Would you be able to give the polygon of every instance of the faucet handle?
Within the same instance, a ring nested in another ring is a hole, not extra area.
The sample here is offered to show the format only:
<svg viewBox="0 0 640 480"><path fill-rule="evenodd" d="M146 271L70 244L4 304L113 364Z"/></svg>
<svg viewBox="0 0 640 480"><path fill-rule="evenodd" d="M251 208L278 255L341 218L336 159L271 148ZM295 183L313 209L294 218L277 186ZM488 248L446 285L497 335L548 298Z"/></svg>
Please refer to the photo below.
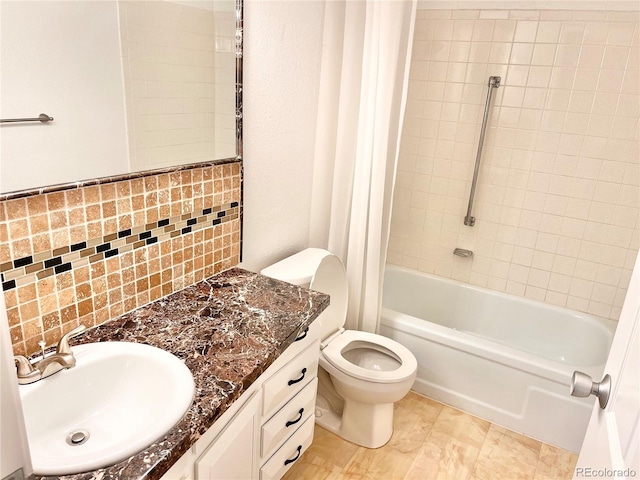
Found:
<svg viewBox="0 0 640 480"><path fill-rule="evenodd" d="M21 355L17 355L19 356L14 356L14 362L17 368L17 372L19 377L29 376L35 369L33 365L29 361L27 358Z"/></svg>
<svg viewBox="0 0 640 480"><path fill-rule="evenodd" d="M71 350L68 342L71 337L83 332L87 328L81 324L79 326L71 330L64 335L59 342L57 346L56 353L59 354L71 354Z"/></svg>

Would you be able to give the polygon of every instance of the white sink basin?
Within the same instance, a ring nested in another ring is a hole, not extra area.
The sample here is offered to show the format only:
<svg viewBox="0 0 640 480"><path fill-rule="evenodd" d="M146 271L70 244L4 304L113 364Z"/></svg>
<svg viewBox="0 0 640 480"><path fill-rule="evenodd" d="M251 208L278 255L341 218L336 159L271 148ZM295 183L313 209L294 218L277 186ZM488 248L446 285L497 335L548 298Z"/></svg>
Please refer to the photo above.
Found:
<svg viewBox="0 0 640 480"><path fill-rule="evenodd" d="M195 386L190 370L175 356L163 350L148 345L124 342L103 342L71 347L77 361L76 366L29 385L19 386L34 472L40 475L60 475L84 472L111 465L125 459L142 450L167 433L182 417L192 402ZM73 443L69 437L76 433L75 440L78 444Z"/></svg>

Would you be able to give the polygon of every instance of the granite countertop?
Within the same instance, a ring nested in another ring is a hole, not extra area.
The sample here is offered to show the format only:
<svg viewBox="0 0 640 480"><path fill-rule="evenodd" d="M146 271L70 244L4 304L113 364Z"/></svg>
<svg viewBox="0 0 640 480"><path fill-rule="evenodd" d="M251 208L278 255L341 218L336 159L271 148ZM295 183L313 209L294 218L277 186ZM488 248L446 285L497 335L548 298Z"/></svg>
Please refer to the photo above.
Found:
<svg viewBox="0 0 640 480"><path fill-rule="evenodd" d="M180 421L163 437L141 452L115 465L90 472L59 477L38 477L44 479L59 478L67 480L111 479L130 480L155 480L160 478L207 430L226 410L329 304L329 296L237 268L233 268L140 308L88 331L72 340L71 345L103 341L126 341L148 344L168 351L183 360L192 373L195 381L195 393L193 403Z"/></svg>

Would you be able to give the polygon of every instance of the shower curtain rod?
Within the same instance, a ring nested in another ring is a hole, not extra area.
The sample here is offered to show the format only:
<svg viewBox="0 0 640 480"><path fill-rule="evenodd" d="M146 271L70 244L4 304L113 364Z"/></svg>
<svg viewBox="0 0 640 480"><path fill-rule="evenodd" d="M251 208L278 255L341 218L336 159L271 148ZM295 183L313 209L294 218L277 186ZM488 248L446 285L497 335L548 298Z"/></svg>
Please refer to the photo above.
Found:
<svg viewBox="0 0 640 480"><path fill-rule="evenodd" d="M489 76L488 90L482 124L473 177L468 206L467 213L464 219L464 225L471 226L475 226L475 217L471 216L471 214L478 176L484 141L493 89L500 87L501 77L499 76Z"/></svg>

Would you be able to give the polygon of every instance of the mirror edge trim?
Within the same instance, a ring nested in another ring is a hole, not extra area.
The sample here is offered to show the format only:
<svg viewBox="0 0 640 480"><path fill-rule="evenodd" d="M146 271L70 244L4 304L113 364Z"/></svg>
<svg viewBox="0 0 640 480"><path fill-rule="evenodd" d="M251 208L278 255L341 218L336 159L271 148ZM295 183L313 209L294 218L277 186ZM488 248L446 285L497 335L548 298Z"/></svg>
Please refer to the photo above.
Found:
<svg viewBox="0 0 640 480"><path fill-rule="evenodd" d="M65 183L33 188L4 193L0 193L0 202L33 196L96 185L100 185L104 184L162 174L199 168L210 166L239 162L242 160L238 157L232 157L230 158L207 161L149 170L141 171L118 175L102 177L74 182Z"/></svg>

